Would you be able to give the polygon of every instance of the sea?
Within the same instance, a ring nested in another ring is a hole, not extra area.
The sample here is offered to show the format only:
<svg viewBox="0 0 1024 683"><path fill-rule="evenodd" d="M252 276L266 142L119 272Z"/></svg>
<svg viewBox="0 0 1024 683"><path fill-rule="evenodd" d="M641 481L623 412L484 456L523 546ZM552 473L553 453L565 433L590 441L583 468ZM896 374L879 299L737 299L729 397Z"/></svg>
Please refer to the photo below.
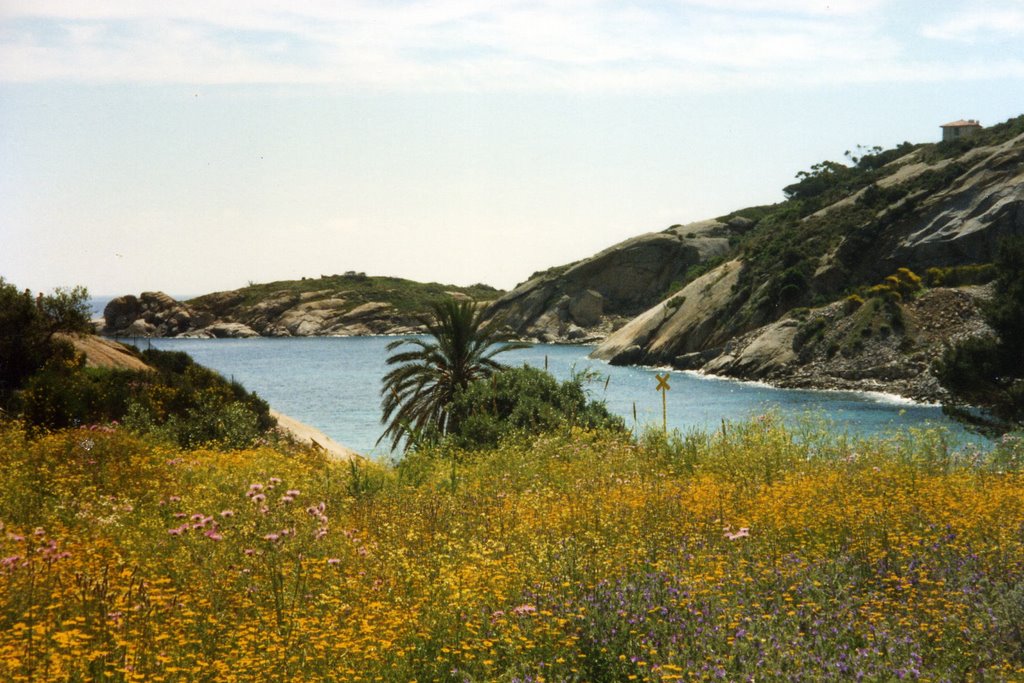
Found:
<svg viewBox="0 0 1024 683"><path fill-rule="evenodd" d="M584 372L596 376L586 383L591 398L603 401L635 431L663 425L663 392L668 428L684 431L722 429L721 425L769 414L799 431L823 423L835 434L913 438L920 428L938 426L948 430L951 442L985 443L946 417L938 406L921 404L890 395L876 393L779 389L759 383L738 381L661 368L617 367L588 357L592 346L538 344L497 356L507 365L527 365L547 369L560 380ZM386 459L392 455L384 443L377 444L383 429L380 421L381 379L387 370L388 345L395 337L311 337L299 338L121 340L145 348L185 351L198 362L258 393L277 410L317 428L335 440L367 456ZM667 374L668 391L658 391L658 375Z"/></svg>

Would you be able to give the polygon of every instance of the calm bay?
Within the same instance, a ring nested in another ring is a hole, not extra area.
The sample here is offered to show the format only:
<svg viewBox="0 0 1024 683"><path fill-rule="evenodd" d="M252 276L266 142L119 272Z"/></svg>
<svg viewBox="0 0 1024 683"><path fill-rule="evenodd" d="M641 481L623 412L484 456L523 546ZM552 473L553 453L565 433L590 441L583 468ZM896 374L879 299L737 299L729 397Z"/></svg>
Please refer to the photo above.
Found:
<svg viewBox="0 0 1024 683"><path fill-rule="evenodd" d="M380 422L380 385L386 369L387 345L394 337L313 337L197 340L175 339L135 340L139 346L187 352L200 363L238 381L264 398L276 409L317 428L339 442L371 457L389 455L386 447L375 444L382 430ZM831 392L778 389L762 385L703 376L687 372L671 371L667 399L669 429L718 429L723 421L744 420L771 411L790 425L823 420L835 431L858 435L877 435L895 433L925 426L944 426L957 439L972 438L934 406L917 404L894 397L853 392ZM594 370L602 379L588 384L591 397L606 402L610 410L624 417L630 428L661 423L661 395L655 391L657 369L615 366L586 357L592 347L538 344L498 356L506 365L527 364L548 369L561 380L576 372Z"/></svg>

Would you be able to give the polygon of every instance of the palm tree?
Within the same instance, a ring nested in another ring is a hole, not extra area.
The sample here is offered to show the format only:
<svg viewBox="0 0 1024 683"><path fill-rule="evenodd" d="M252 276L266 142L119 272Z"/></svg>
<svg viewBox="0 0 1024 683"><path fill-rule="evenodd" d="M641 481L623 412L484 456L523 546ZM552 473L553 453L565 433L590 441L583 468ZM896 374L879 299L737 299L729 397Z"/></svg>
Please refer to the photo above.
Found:
<svg viewBox="0 0 1024 683"><path fill-rule="evenodd" d="M389 437L394 450L404 438L408 447L415 440L443 436L454 427L447 409L456 394L474 381L489 376L503 366L492 358L508 350L527 347L522 343L510 343L497 346L500 320L485 320L483 311L475 302L448 299L432 304L432 317L420 319L433 339L407 338L390 343L386 348L391 352L406 344L417 348L390 355L387 361L388 366L395 366L383 377L382 398L382 420L387 426L377 443Z"/></svg>

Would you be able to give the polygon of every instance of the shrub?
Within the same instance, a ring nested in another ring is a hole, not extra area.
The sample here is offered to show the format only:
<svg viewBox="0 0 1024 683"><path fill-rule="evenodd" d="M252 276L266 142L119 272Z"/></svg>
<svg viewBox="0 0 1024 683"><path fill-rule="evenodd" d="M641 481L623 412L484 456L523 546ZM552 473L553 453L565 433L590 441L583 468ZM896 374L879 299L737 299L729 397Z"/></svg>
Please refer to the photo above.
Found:
<svg viewBox="0 0 1024 683"><path fill-rule="evenodd" d="M457 396L450 409L451 431L450 442L460 448L477 449L497 446L503 439L516 434L530 435L569 427L622 429L624 425L622 419L611 414L602 402L588 400L584 383L594 377L588 374L582 374L560 383L547 372L530 367L504 369L488 379L475 382Z"/></svg>
<svg viewBox="0 0 1024 683"><path fill-rule="evenodd" d="M52 429L121 421L135 431L152 434L183 447L191 448L210 443L230 448L245 448L277 423L270 415L267 403L235 382L229 382L215 372L197 364L185 353L148 350L141 355L156 369L150 372L85 367L84 361L69 345L57 346L43 368L30 377L19 397L17 407L22 418L34 429Z"/></svg>

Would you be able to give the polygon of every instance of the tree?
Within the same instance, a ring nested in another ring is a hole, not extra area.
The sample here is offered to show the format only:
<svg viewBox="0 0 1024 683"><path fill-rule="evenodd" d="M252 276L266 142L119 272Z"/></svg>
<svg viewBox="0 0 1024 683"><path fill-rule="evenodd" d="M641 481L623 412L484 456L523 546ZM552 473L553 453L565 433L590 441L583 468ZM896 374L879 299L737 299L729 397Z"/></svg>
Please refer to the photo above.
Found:
<svg viewBox="0 0 1024 683"><path fill-rule="evenodd" d="M493 357L511 349L527 347L522 342L498 345L500 320L485 320L483 312L473 301L456 302L453 298L432 304L432 316L421 319L431 339L409 338L389 343L387 350L394 351L405 345L416 348L391 355L386 363L393 368L383 377L382 398L382 422L387 426L378 441L390 438L392 448L397 448L404 439L406 449L413 443L442 437L455 426L449 407L456 396L474 381L488 377L503 366Z"/></svg>
<svg viewBox="0 0 1024 683"><path fill-rule="evenodd" d="M80 286L68 289L59 288L49 295L39 294L35 299L29 290L19 291L17 287L0 277L0 404L6 403L11 394L22 386L25 380L40 368L54 353L54 334L61 332L82 332L87 330L89 325L88 290Z"/></svg>

